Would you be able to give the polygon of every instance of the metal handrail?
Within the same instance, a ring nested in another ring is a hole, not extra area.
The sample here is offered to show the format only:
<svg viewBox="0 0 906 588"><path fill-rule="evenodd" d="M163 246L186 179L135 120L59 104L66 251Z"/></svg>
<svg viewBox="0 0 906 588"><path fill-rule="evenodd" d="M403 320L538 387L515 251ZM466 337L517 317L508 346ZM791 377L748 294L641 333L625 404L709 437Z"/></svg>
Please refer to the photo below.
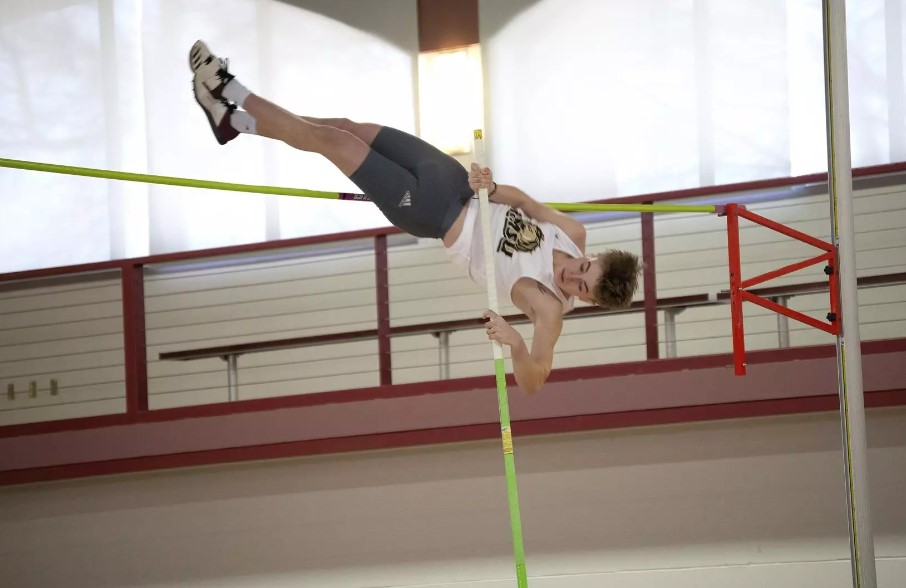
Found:
<svg viewBox="0 0 906 588"><path fill-rule="evenodd" d="M184 361L272 351L329 344L375 339L379 336L377 329L353 331L274 340L160 353L158 358L163 361ZM484 327L484 321L480 319L463 319L459 320L391 327L390 336L407 336L458 331ZM720 292L715 294L689 295L657 299L658 310L729 303L729 292ZM790 296L827 292L827 282L811 282L801 284L755 289L751 289L752 293L765 297ZM632 313L644 310L644 301L635 301L627 309L609 310L593 306L581 307L564 316L565 320L582 317ZM859 288L893 285L906 283L906 272L858 278ZM504 316L510 324L523 324L531 321L527 316L521 313Z"/></svg>

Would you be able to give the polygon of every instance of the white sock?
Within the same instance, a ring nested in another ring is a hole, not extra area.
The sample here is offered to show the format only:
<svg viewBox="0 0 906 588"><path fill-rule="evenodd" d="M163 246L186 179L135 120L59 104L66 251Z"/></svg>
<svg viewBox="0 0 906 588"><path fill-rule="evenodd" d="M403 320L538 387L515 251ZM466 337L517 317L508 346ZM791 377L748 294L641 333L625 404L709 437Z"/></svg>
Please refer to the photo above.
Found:
<svg viewBox="0 0 906 588"><path fill-rule="evenodd" d="M226 84L222 91L222 96L242 107L246 98L252 93L235 78Z"/></svg>
<svg viewBox="0 0 906 588"><path fill-rule="evenodd" d="M241 133L256 134L256 120L248 112L239 110L234 110L230 117L230 123L233 128Z"/></svg>

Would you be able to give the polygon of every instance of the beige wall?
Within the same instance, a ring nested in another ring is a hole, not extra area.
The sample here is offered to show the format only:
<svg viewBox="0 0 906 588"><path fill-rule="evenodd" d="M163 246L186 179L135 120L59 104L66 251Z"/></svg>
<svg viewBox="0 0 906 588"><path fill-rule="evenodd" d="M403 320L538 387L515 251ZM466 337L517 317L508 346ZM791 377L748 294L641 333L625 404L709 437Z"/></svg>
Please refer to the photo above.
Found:
<svg viewBox="0 0 906 588"><path fill-rule="evenodd" d="M489 442L235 465L73 481L0 489L0 565L6 586L29 587L222 586L351 588L384 586L496 588L515 585L505 486L498 442ZM834 414L827 414L516 439L516 456L528 570L534 586L550 588L650 587L843 588L851 586L838 419ZM906 583L906 409L869 410L868 425L871 495L879 587L898 588Z"/></svg>

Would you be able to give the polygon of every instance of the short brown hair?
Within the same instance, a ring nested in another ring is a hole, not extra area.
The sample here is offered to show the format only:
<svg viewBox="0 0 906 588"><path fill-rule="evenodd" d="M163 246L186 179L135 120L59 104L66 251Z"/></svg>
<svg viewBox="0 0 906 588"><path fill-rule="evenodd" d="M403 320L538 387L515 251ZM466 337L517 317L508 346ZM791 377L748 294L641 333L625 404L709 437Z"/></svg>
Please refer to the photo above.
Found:
<svg viewBox="0 0 906 588"><path fill-rule="evenodd" d="M593 288L593 299L596 304L606 309L618 309L628 307L638 286L638 275L642 270L642 266L637 255L626 251L611 249L597 256L597 262L601 264L603 271L602 276Z"/></svg>

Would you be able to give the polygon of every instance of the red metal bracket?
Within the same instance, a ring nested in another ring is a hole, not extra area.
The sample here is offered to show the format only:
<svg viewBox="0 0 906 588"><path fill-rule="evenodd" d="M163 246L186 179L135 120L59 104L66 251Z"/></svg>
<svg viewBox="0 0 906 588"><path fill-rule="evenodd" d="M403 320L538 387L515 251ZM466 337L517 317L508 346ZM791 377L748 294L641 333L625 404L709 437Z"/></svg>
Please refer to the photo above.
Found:
<svg viewBox="0 0 906 588"><path fill-rule="evenodd" d="M838 317L838 292L836 274L836 248L831 244L751 212L736 204L726 204L724 212L727 218L731 319L735 375L742 375L746 374L744 332L742 302L748 301L833 335L839 334L840 324ZM770 229L813 246L823 251L821 255L799 262L744 280L741 276L741 262L739 238L739 216ZM828 276L830 303L830 311L827 316L829 323L824 323L797 311L790 309L758 295L750 293L746 289L770 280L822 262L826 263L825 272Z"/></svg>

